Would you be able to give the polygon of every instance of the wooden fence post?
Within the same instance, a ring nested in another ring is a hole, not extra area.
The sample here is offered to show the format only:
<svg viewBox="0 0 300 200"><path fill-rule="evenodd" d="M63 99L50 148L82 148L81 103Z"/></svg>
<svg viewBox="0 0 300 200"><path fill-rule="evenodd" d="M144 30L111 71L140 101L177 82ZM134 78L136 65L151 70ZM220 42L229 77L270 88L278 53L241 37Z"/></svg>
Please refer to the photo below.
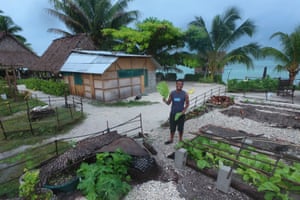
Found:
<svg viewBox="0 0 300 200"><path fill-rule="evenodd" d="M10 102L8 100L7 105L10 113L12 113L12 110Z"/></svg>
<svg viewBox="0 0 300 200"><path fill-rule="evenodd" d="M0 126L2 130L3 134L5 138L6 141L7 137L3 124L1 119L0 121Z"/></svg>
<svg viewBox="0 0 300 200"><path fill-rule="evenodd" d="M109 124L107 120L107 130L108 134L110 131Z"/></svg>
<svg viewBox="0 0 300 200"><path fill-rule="evenodd" d="M81 112L82 117L83 115L83 105L82 98L80 98Z"/></svg>
<svg viewBox="0 0 300 200"><path fill-rule="evenodd" d="M55 148L56 156L58 156L58 142L59 141L55 140Z"/></svg>
<svg viewBox="0 0 300 200"><path fill-rule="evenodd" d="M27 112L27 116L30 128L32 135L34 135L33 128L32 129L32 124L30 114L30 109L29 104L27 98L26 100Z"/></svg>
<svg viewBox="0 0 300 200"><path fill-rule="evenodd" d="M48 96L48 101L50 107L51 105L51 100L50 96Z"/></svg>
<svg viewBox="0 0 300 200"><path fill-rule="evenodd" d="M58 129L60 125L59 120L58 108L56 106L55 109L56 114L57 124Z"/></svg>
<svg viewBox="0 0 300 200"><path fill-rule="evenodd" d="M141 134L144 135L142 121L142 114L141 113L139 114L140 122Z"/></svg>
<svg viewBox="0 0 300 200"><path fill-rule="evenodd" d="M73 107L69 106L69 108L71 119L73 119L73 112L72 111Z"/></svg>

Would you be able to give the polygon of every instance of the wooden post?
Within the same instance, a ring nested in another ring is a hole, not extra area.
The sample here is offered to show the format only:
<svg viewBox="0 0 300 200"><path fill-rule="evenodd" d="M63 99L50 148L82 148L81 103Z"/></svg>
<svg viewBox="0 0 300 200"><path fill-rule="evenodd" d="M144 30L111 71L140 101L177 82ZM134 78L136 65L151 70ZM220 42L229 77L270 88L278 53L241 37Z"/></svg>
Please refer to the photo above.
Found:
<svg viewBox="0 0 300 200"><path fill-rule="evenodd" d="M60 125L59 121L58 108L56 107L55 109L57 122L57 127L61 126Z"/></svg>
<svg viewBox="0 0 300 200"><path fill-rule="evenodd" d="M142 114L140 112L139 116L140 120L140 126L142 135L144 135L142 121Z"/></svg>
<svg viewBox="0 0 300 200"><path fill-rule="evenodd" d="M26 98L27 111L27 115L29 123L30 128L32 135L34 135L33 128L32 129L32 124L30 114L30 109L29 104L27 99Z"/></svg>
<svg viewBox="0 0 300 200"><path fill-rule="evenodd" d="M69 108L68 108L70 113L71 119L73 119L73 115L72 111L73 107L69 106Z"/></svg>
<svg viewBox="0 0 300 200"><path fill-rule="evenodd" d="M48 97L48 103L50 107L51 105L51 99L49 95Z"/></svg>
<svg viewBox="0 0 300 200"><path fill-rule="evenodd" d="M9 100L7 103L8 108L10 113L12 113L12 111L11 106Z"/></svg>
<svg viewBox="0 0 300 200"><path fill-rule="evenodd" d="M3 134L5 138L6 141L7 137L3 124L1 119L0 121L0 126L2 130Z"/></svg>
<svg viewBox="0 0 300 200"><path fill-rule="evenodd" d="M107 130L108 134L110 131L109 124L107 120Z"/></svg>
<svg viewBox="0 0 300 200"><path fill-rule="evenodd" d="M81 112L82 117L83 115L83 105L82 98L80 98ZM75 108L75 107L74 106L74 108Z"/></svg>
<svg viewBox="0 0 300 200"><path fill-rule="evenodd" d="M57 157L59 153L58 152L58 142L59 141L55 140L55 149L56 155Z"/></svg>
<svg viewBox="0 0 300 200"><path fill-rule="evenodd" d="M64 94L65 106L67 109L68 105L67 92L65 88Z"/></svg>

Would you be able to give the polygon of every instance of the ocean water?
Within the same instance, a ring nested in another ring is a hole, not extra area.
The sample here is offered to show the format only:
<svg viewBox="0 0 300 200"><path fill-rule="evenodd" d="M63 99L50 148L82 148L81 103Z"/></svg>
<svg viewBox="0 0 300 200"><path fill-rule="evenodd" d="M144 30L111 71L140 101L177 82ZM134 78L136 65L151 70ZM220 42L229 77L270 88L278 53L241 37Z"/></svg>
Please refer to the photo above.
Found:
<svg viewBox="0 0 300 200"><path fill-rule="evenodd" d="M278 72L275 68L277 64L274 60L256 60L252 63L254 63L254 67L249 69L247 69L245 65L239 64L234 64L225 66L223 74L222 79L225 83L229 80L232 79L249 79L262 78L265 66L267 69L267 75L268 75L272 78L278 78L287 79L289 78L288 73L287 71L282 71ZM296 77L294 84L299 84L300 80L300 75L299 73Z"/></svg>
<svg viewBox="0 0 300 200"><path fill-rule="evenodd" d="M275 68L277 64L278 63L273 60L269 59L266 59L262 60L255 60L253 61L254 67L249 69L244 65L242 64L232 64L225 66L224 71L222 77L222 79L226 84L228 80L234 79L238 79L242 80L247 79L251 79L262 78L265 66L267 69L267 75L268 75L272 78L277 78L288 79L288 72L284 71L278 72ZM180 65L176 67L183 71L181 72L176 72L177 76L177 78L184 78L185 74L194 74L194 69ZM300 83L300 73L297 74L294 84L297 85ZM175 71L168 71L171 73L175 73Z"/></svg>

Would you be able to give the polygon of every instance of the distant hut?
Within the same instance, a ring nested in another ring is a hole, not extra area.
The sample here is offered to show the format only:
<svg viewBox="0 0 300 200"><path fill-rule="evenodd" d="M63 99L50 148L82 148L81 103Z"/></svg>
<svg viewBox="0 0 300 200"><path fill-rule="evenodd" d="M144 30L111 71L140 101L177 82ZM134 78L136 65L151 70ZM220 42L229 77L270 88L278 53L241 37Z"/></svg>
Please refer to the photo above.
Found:
<svg viewBox="0 0 300 200"><path fill-rule="evenodd" d="M151 55L137 55L121 53L117 53L104 51L88 51L82 50L78 51L74 50L63 65L61 71L65 82L69 84L69 89L71 94L95 99L105 102L109 102L134 96L140 95L145 92L150 92L155 90L156 80L155 72L160 66Z"/></svg>
<svg viewBox="0 0 300 200"><path fill-rule="evenodd" d="M20 72L22 72L24 68L25 69L30 69L39 59L39 57L32 51L22 43L17 40L14 36L8 33L4 32L0 32L0 72L1 76L5 77L12 92L16 92L17 91L16 82L17 77L20 76Z"/></svg>
<svg viewBox="0 0 300 200"><path fill-rule="evenodd" d="M85 34L77 34L79 35L68 36L53 40L52 44L49 46L40 59L39 62L36 63L32 69L39 77L44 78L56 77L59 76L59 73L62 66L68 57L72 50L76 49L95 50L96 50L96 48L92 40Z"/></svg>

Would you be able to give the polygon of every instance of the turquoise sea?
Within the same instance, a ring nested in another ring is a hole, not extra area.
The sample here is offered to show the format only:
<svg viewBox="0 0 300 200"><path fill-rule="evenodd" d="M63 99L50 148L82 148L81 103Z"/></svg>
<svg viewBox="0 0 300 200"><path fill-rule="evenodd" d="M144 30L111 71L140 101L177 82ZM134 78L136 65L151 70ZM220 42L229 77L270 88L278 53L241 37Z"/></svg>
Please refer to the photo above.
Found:
<svg viewBox="0 0 300 200"><path fill-rule="evenodd" d="M265 66L267 69L267 75L268 75L272 78L278 78L287 79L289 74L285 71L278 72L274 69L277 64L274 60L270 60L264 59L266 60L254 60L253 65L254 63L254 68L247 69L245 65L241 64L233 64L225 66L223 74L222 79L225 83L229 80L232 79L238 79L242 80L247 79L251 79L262 78ZM177 78L184 78L185 74L194 74L194 69L182 66L176 66L183 71L180 73L175 73L177 74ZM298 85L300 82L300 72L296 77L294 84Z"/></svg>
<svg viewBox="0 0 300 200"><path fill-rule="evenodd" d="M275 68L277 64L274 60L256 60L252 63L254 63L254 68L247 69L245 65L239 64L235 64L229 65L224 68L224 70L222 78L224 82L227 82L227 80L234 79L249 79L262 78L265 66L267 69L267 75L268 75L272 78L278 78L287 79L288 77L288 72L284 71L278 72ZM300 81L300 74L298 74L294 83L298 85Z"/></svg>

